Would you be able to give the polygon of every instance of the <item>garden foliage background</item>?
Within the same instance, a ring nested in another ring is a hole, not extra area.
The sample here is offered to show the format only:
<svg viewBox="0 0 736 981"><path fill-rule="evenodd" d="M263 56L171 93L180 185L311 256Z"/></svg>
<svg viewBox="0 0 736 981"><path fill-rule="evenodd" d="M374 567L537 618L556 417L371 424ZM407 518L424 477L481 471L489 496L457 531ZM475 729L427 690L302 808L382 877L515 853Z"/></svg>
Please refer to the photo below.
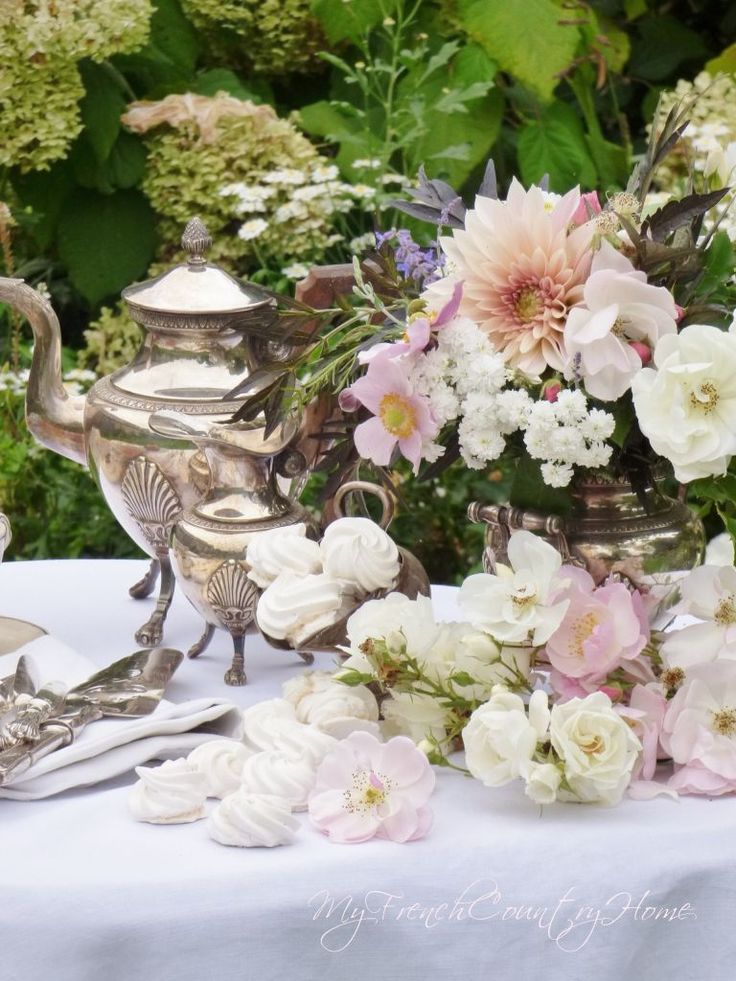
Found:
<svg viewBox="0 0 736 981"><path fill-rule="evenodd" d="M342 262L372 245L374 228L406 227L425 248L430 244L427 230L396 212L390 205L421 166L471 195L491 154L504 187L515 173L527 184L548 175L551 190L563 191L575 184L608 192L623 188L662 91L703 91L687 151L696 159L708 150L708 140L736 141L736 4L724 0L355 0L0 0L0 270L48 290L62 321L68 382L79 387L128 360L138 332L117 303L120 289L178 259L178 239L186 219L200 213L215 240L214 258L231 271L288 293L311 263ZM0 506L13 521L15 540L8 558L134 555L136 550L108 513L100 495L85 471L35 445L24 426L22 400L30 346L29 329L0 307ZM456 581L478 563L482 533L464 520L467 501L503 499L509 480L504 472L477 473L451 468L439 481L403 483L404 500L394 530L397 538L417 550L435 581ZM676 166L660 176L663 192L684 178ZM722 262L733 263L733 250L726 242ZM316 486L306 496L316 504Z"/></svg>

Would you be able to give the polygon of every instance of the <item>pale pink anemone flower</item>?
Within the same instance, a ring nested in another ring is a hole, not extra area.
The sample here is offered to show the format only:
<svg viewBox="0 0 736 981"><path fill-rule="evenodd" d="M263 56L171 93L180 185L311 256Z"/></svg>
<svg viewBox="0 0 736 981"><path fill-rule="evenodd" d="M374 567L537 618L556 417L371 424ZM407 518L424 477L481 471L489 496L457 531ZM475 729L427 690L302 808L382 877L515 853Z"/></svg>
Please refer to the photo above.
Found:
<svg viewBox="0 0 736 981"><path fill-rule="evenodd" d="M430 309L409 316L403 340L395 342L378 344L358 354L359 364L369 364L377 357L393 359L405 354L418 354L423 352L429 344L433 333L438 332L455 318L460 305L463 288L462 282L452 283L452 291L450 297L439 310Z"/></svg>
<svg viewBox="0 0 736 981"><path fill-rule="evenodd" d="M569 605L561 624L546 643L546 654L554 670L567 679L573 679L585 690L595 690L604 682L608 674L638 657L650 638L650 628L639 592L630 592L623 583L607 582L598 588L589 574L581 569L566 565L557 576L566 581L563 588L555 595L555 600L567 600Z"/></svg>
<svg viewBox="0 0 736 981"><path fill-rule="evenodd" d="M566 369L566 378L582 377L589 395L604 401L617 401L631 386L632 377L650 360L660 338L677 332L676 320L677 312L673 296L667 289L649 284L645 273L638 271L628 259L604 240L592 263L591 273L584 287L584 304L571 310L564 331L565 346L569 362Z"/></svg>
<svg viewBox="0 0 736 981"><path fill-rule="evenodd" d="M548 366L561 372L566 363L563 335L568 310L583 299L583 286L590 270L595 223L591 221L571 228L572 217L577 213L581 198L577 188L557 200L535 185L526 191L515 178L505 201L478 196L473 210L467 212L464 228L441 240L442 248L453 265L453 276L464 284L460 312L475 321L510 365L532 376L540 376Z"/></svg>
<svg viewBox="0 0 736 981"><path fill-rule="evenodd" d="M433 417L428 398L415 393L401 363L397 360L379 357L370 363L366 374L340 393L339 404L344 411L354 411L361 404L373 414L373 418L359 424L354 431L354 442L360 456L380 466L388 466L397 443L401 453L413 464L415 475L418 471L424 441L434 439L439 428Z"/></svg>
<svg viewBox="0 0 736 981"><path fill-rule="evenodd" d="M357 843L380 837L403 843L423 837L432 825L432 811L427 805L435 784L435 775L427 758L408 737L396 736L384 744L367 732L354 732L335 746L317 770L316 782L308 801L309 813L314 825L333 841L341 843Z"/></svg>

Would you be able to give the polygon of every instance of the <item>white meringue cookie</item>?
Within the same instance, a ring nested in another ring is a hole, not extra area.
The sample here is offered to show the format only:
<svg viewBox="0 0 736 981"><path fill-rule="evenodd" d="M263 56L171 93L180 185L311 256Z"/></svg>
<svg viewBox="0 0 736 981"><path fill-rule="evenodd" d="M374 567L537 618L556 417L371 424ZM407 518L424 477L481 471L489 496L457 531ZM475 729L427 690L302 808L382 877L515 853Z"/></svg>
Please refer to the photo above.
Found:
<svg viewBox="0 0 736 981"><path fill-rule="evenodd" d="M336 680L331 673L322 671L308 671L285 682L282 687L284 697L294 706L299 722L314 726L326 733L339 739L344 738L355 730L367 731L378 737L380 732L378 724L379 712L377 700L371 691L363 685L349 686Z"/></svg>
<svg viewBox="0 0 736 981"><path fill-rule="evenodd" d="M250 567L248 577L261 588L266 588L285 570L301 576L322 572L322 559L319 544L306 537L306 524L299 524L268 530L257 535L249 544L247 550L247 561Z"/></svg>
<svg viewBox="0 0 736 981"><path fill-rule="evenodd" d="M275 739L273 748L283 751L292 756L302 757L309 761L315 767L319 765L327 754L333 749L337 742L335 738L321 731L315 727L299 723L295 723L290 726L285 727L278 732Z"/></svg>
<svg viewBox="0 0 736 981"><path fill-rule="evenodd" d="M292 843L299 828L299 821L293 817L288 801L276 796L250 793L242 788L224 799L213 811L208 822L208 830L211 837L221 844L239 847L272 847Z"/></svg>
<svg viewBox="0 0 736 981"><path fill-rule="evenodd" d="M252 755L245 764L242 773L242 788L249 793L273 795L287 800L293 810L301 811L307 809L307 799L314 786L316 778L316 768L306 754L293 755L282 750L271 750Z"/></svg>
<svg viewBox="0 0 736 981"><path fill-rule="evenodd" d="M334 578L351 584L360 596L379 590L389 590L396 582L400 569L400 558L397 546L386 532L371 519L356 517L345 517L337 520L328 526L320 545L325 573Z"/></svg>
<svg viewBox="0 0 736 981"><path fill-rule="evenodd" d="M243 767L251 752L241 743L232 739L212 739L195 748L188 756L187 762L205 776L207 785L207 797L223 798L240 788Z"/></svg>
<svg viewBox="0 0 736 981"><path fill-rule="evenodd" d="M344 585L324 574L300 576L285 571L269 586L259 599L256 614L258 625L263 633L276 639L285 640L295 648L321 630L332 625L342 618L352 606L345 594Z"/></svg>
<svg viewBox="0 0 736 981"><path fill-rule="evenodd" d="M277 736L283 729L299 725L293 705L284 698L274 698L257 703L242 712L242 742L251 753L275 748Z"/></svg>
<svg viewBox="0 0 736 981"><path fill-rule="evenodd" d="M128 801L130 812L136 820L159 824L186 823L195 821L205 816L205 805L207 786L205 775L189 764L186 759L168 760L156 768L136 767L136 772L140 779L131 790Z"/></svg>

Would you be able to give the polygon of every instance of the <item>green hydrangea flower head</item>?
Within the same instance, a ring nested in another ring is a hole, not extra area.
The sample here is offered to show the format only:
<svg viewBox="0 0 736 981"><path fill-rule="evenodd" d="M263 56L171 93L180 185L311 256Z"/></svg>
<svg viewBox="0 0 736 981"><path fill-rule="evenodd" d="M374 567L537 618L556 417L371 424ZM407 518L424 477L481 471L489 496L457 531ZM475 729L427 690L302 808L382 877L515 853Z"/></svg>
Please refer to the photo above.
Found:
<svg viewBox="0 0 736 981"><path fill-rule="evenodd" d="M48 169L51 163L63 157L81 129L79 105L84 89L76 63L83 58L101 61L116 53L127 53L142 47L148 37L152 7L150 0L0 0L0 166L17 166L23 171Z"/></svg>
<svg viewBox="0 0 736 981"><path fill-rule="evenodd" d="M183 0L184 10L193 23L206 33L216 36L224 33L231 35L254 73L270 77L275 77L313 71L324 65L317 57L317 52L327 46L319 25L311 10L310 0Z"/></svg>
<svg viewBox="0 0 736 981"><path fill-rule="evenodd" d="M236 272L300 259L304 262L321 255L333 239L332 228L336 212L351 207L346 185L321 179L326 172L335 178L337 171L290 121L279 117L269 105L259 105L221 93L209 97L191 94L169 96L158 102L132 104L122 120L128 128L145 136L149 151L147 170L142 187L160 218L161 239L168 244L159 258L169 262L179 257L177 244L187 220L197 214L205 221L213 239L211 259ZM242 192L255 198L244 211Z"/></svg>

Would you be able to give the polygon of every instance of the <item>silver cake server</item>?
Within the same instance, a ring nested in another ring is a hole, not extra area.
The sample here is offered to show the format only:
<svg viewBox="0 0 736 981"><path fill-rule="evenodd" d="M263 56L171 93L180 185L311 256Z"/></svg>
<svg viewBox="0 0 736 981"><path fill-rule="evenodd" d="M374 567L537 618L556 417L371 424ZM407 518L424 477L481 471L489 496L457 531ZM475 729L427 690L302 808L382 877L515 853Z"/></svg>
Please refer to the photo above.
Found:
<svg viewBox="0 0 736 981"><path fill-rule="evenodd" d="M55 750L71 743L84 726L103 717L142 717L152 713L161 700L167 683L183 660L183 652L166 648L156 648L149 650L141 650L116 662L69 691L64 702L63 713L43 724L39 740L34 744L22 743L0 752L0 786L8 783L31 767L36 762Z"/></svg>

